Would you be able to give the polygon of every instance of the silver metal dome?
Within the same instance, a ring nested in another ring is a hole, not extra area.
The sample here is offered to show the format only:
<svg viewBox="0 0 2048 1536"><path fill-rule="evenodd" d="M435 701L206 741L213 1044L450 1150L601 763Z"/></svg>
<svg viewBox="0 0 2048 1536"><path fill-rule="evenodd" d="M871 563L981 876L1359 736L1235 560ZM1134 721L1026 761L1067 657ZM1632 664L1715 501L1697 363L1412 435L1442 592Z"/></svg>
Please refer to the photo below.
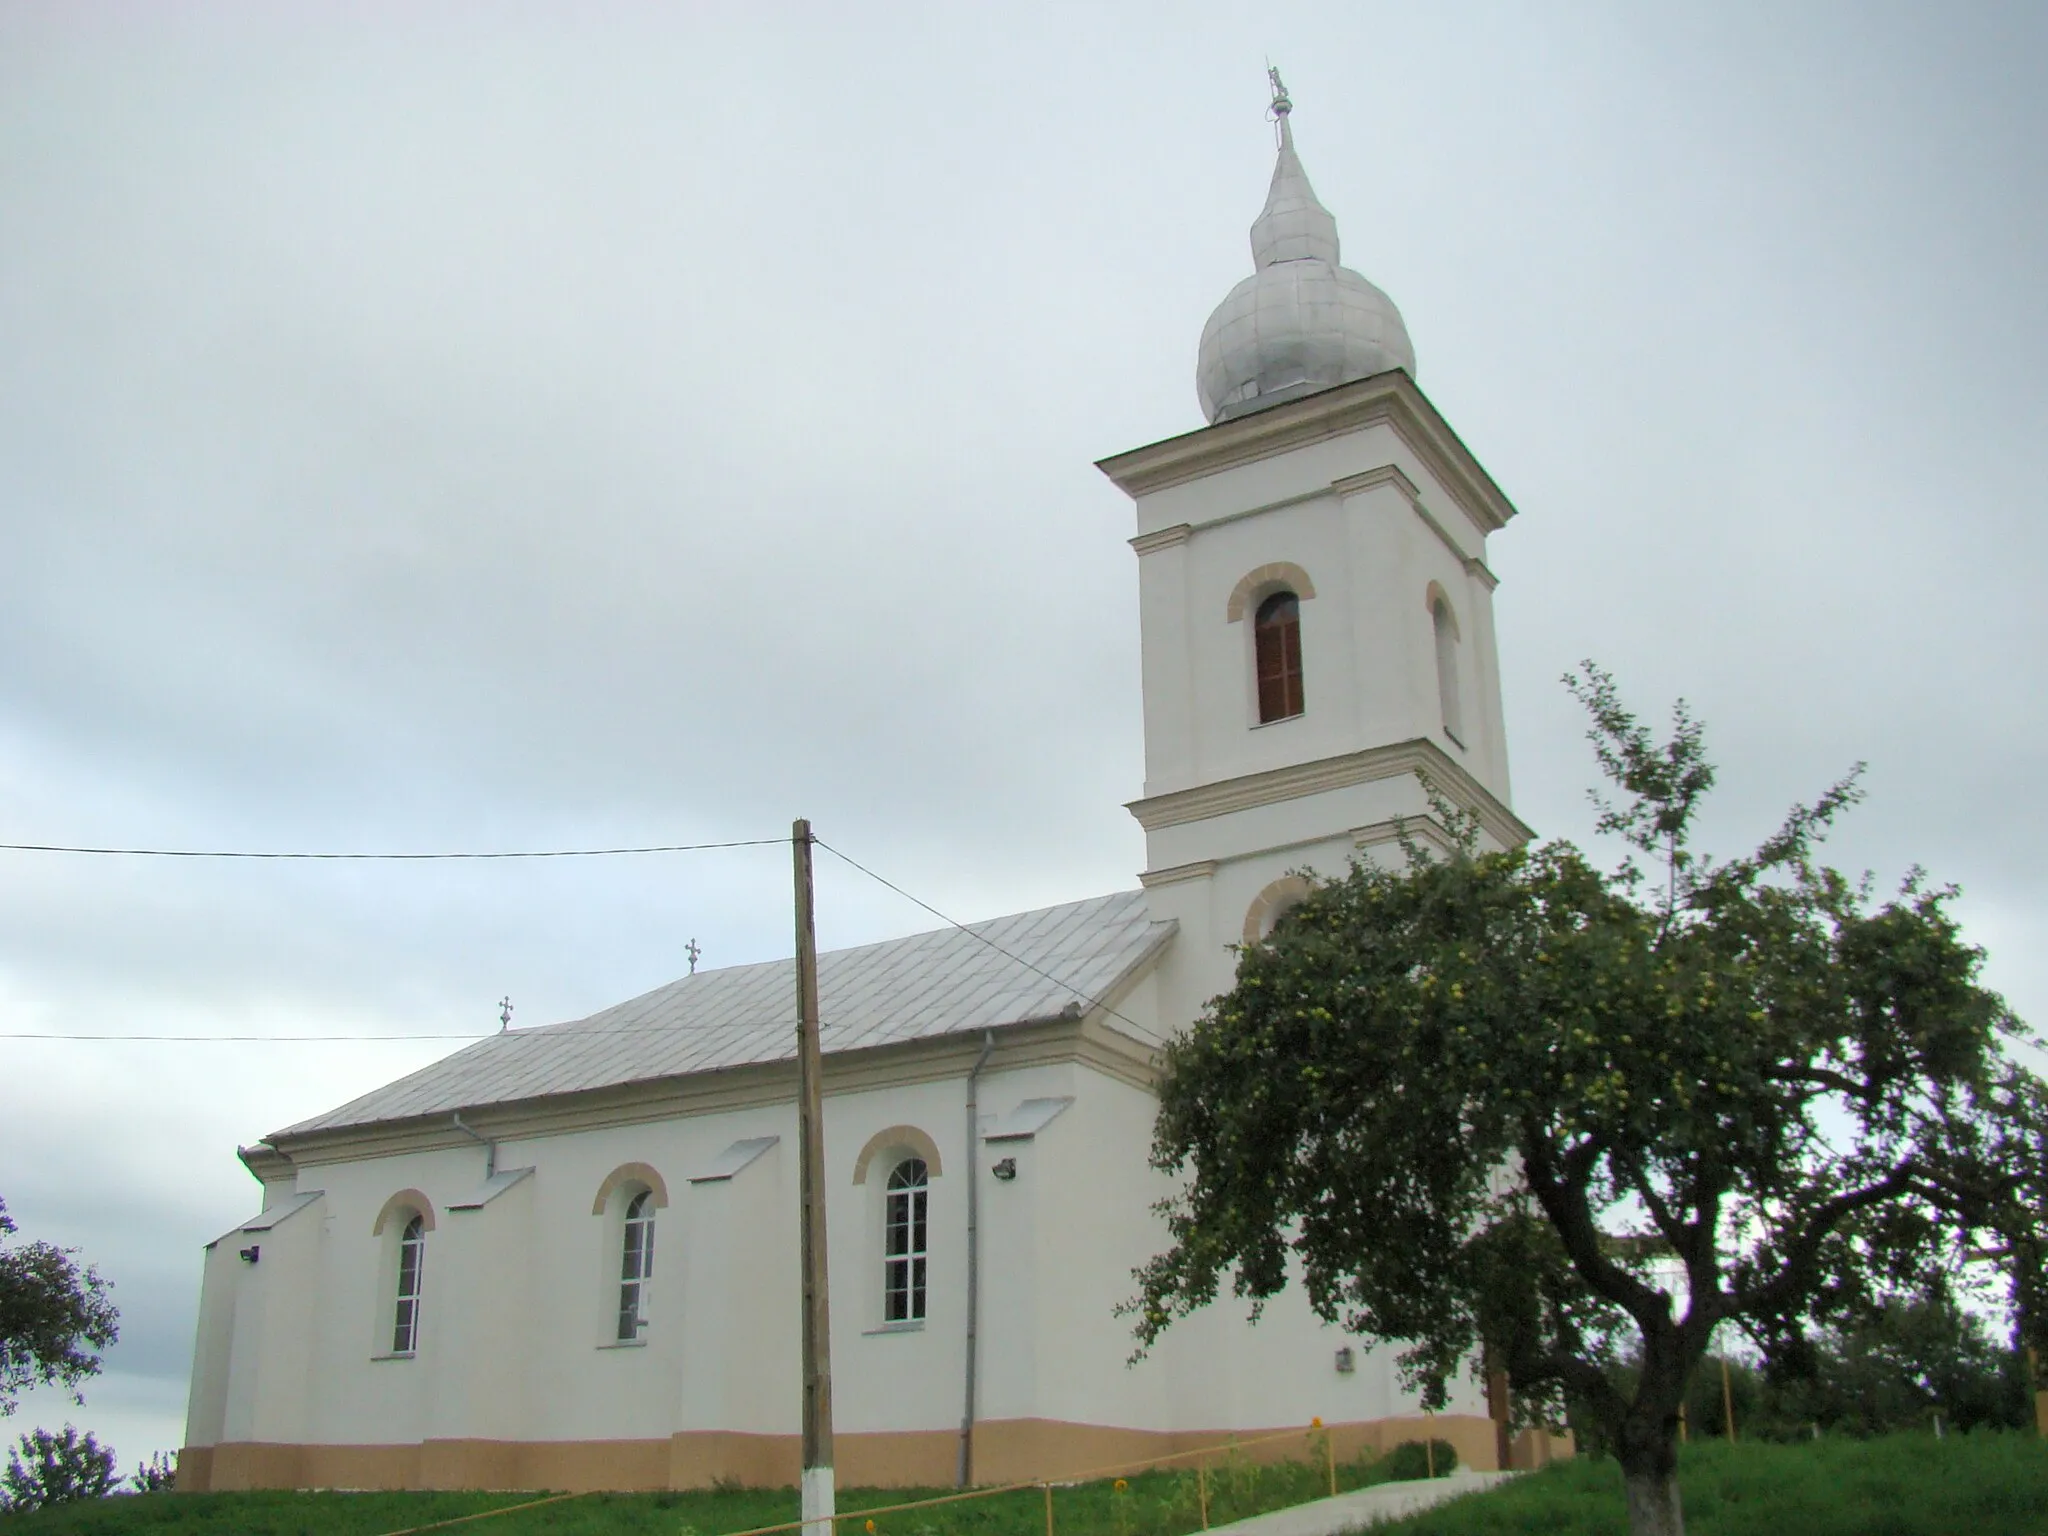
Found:
<svg viewBox="0 0 2048 1536"><path fill-rule="evenodd" d="M1250 231L1256 272L1238 284L1211 315L1202 335L1197 368L1198 398L1211 424L1349 381L1398 368L1415 375L1414 352L1399 311L1385 293L1359 275L1339 265L1339 243L1334 219L1316 198L1294 148L1289 119L1292 107L1275 73L1273 113L1279 123L1280 149L1266 204Z"/></svg>

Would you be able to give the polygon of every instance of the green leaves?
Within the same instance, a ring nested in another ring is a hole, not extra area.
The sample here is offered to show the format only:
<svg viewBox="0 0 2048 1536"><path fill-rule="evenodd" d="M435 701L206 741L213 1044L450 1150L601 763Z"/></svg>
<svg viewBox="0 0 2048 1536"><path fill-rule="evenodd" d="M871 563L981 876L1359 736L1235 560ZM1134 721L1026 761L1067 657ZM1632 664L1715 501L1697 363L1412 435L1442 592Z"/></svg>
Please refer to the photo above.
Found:
<svg viewBox="0 0 2048 1536"><path fill-rule="evenodd" d="M60 1384L75 1391L80 1382L100 1370L97 1352L111 1346L117 1335L118 1312L106 1295L106 1285L94 1269L78 1267L69 1251L41 1241L0 1248L0 1418L14 1411L20 1391L36 1385ZM12 1236L17 1229L0 1201L0 1238Z"/></svg>
<svg viewBox="0 0 2048 1536"><path fill-rule="evenodd" d="M1688 848L1693 817L1714 780L1699 725L1680 707L1660 744L1622 706L1609 676L1590 666L1569 684L1592 715L1592 737L1612 794L1600 824L1664 863L1663 889L1647 893L1634 867L1603 873L1569 843L1482 853L1467 839L1445 859L1410 843L1402 870L1357 862L1343 879L1320 879L1265 943L1242 952L1236 984L1165 1055L1153 1162L1183 1183L1167 1210L1173 1246L1141 1271L1133 1308L1141 1348L1222 1287L1254 1303L1280 1291L1294 1261L1315 1311L1367 1337L1403 1344L1409 1377L1439 1403L1446 1379L1484 1348L1530 1400L1557 1409L1565 1392L1592 1406L1637 1459L1664 1454L1684 1380L1723 1321L1780 1341L1925 1269L1955 1245L1955 1221L1931 1202L1931 1176L1962 1125L1997 1117L1998 1041L2019 1027L1978 978L1984 956L1962 939L1945 891L1913 877L1884 902L1812 859L1819 836L1857 796L1853 774L1786 820L1751 856L1717 864ZM1632 1397L1610 1388L1602 1368L1625 1345L1644 1361ZM1998 1218L2011 1225L2023 1202L2006 1190Z"/></svg>

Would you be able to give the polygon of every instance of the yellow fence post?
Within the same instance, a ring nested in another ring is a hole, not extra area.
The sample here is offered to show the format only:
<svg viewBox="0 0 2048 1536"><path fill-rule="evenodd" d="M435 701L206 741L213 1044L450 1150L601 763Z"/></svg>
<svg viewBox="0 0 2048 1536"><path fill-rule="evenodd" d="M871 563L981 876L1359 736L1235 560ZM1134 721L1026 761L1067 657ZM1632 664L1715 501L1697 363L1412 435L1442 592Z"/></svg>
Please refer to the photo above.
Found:
<svg viewBox="0 0 2048 1536"><path fill-rule="evenodd" d="M1334 1439L1331 1430L1323 1426L1321 1419L1317 1416L1312 1422L1314 1428L1320 1431L1325 1455L1329 1493L1334 1498L1338 1491L1334 1451Z"/></svg>
<svg viewBox="0 0 2048 1536"><path fill-rule="evenodd" d="M1209 1505L1206 1469L1206 1462L1198 1463L1198 1489L1201 1523L1203 1530L1209 1529Z"/></svg>
<svg viewBox="0 0 2048 1536"><path fill-rule="evenodd" d="M1053 1492L1052 1485L1048 1482L1043 1485L1045 1528L1045 1536L1054 1536L1054 1523Z"/></svg>

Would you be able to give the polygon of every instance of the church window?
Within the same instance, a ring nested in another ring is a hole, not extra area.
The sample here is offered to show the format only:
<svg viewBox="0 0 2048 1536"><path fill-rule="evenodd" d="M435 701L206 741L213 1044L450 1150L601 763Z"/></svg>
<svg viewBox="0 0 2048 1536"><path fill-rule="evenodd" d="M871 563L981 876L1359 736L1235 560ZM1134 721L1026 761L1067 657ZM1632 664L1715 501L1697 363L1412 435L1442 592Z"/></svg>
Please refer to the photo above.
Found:
<svg viewBox="0 0 2048 1536"><path fill-rule="evenodd" d="M1464 744L1458 670L1458 632L1448 602L1439 592L1433 598L1430 605L1434 635L1435 657L1441 717L1445 733L1461 748Z"/></svg>
<svg viewBox="0 0 2048 1536"><path fill-rule="evenodd" d="M654 1248L654 1214L651 1191L643 1189L633 1196L626 1209L623 1227L622 1261L617 1336L620 1342L634 1342L647 1324L646 1308L648 1287L652 1277Z"/></svg>
<svg viewBox="0 0 2048 1536"><path fill-rule="evenodd" d="M884 1220L884 1321L891 1324L924 1320L926 1307L928 1169L924 1159L912 1157L897 1163L887 1181Z"/></svg>
<svg viewBox="0 0 2048 1536"><path fill-rule="evenodd" d="M1310 886L1307 880L1298 874L1289 874L1274 881L1263 889L1247 911L1243 927L1243 944L1248 947L1261 943L1270 937L1280 921L1310 894Z"/></svg>
<svg viewBox="0 0 2048 1536"><path fill-rule="evenodd" d="M418 1342L423 1273L425 1227L423 1217L414 1213L404 1227L398 1247L398 1265L392 1351L394 1355L412 1355Z"/></svg>
<svg viewBox="0 0 2048 1536"><path fill-rule="evenodd" d="M1291 591L1279 591L1265 598L1256 611L1254 633L1259 720L1265 723L1298 716L1305 711L1298 597Z"/></svg>

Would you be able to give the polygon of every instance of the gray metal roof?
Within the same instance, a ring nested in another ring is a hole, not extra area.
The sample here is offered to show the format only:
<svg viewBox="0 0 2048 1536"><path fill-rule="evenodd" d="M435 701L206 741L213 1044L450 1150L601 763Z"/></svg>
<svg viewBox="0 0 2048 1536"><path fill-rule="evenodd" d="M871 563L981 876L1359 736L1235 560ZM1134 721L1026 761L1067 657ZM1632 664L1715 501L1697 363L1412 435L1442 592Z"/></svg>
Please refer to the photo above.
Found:
<svg viewBox="0 0 2048 1536"><path fill-rule="evenodd" d="M823 1049L835 1053L1051 1018L1073 1004L1101 998L1159 949L1175 925L1152 920L1143 891L1131 891L820 955L819 964ZM270 1139L793 1058L796 994L793 961L780 960L697 973L578 1021L496 1034L323 1115L290 1126Z"/></svg>
<svg viewBox="0 0 2048 1536"><path fill-rule="evenodd" d="M1198 350L1197 391L1204 414L1214 424L1310 393L1398 368L1415 377L1415 352L1398 309L1385 293L1359 274L1339 265L1340 248L1335 220L1316 198L1293 144L1289 103L1276 89L1273 111L1279 122L1280 146L1266 204L1250 231L1256 271L1233 288L1207 321Z"/></svg>

